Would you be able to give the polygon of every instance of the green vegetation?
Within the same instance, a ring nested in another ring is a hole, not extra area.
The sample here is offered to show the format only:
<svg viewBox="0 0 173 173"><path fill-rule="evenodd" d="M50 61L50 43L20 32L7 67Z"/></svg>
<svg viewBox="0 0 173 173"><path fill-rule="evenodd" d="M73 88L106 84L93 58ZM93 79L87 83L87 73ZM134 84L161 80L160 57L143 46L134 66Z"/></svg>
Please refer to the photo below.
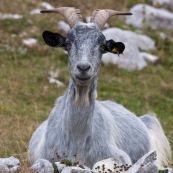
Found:
<svg viewBox="0 0 173 173"><path fill-rule="evenodd" d="M159 170L159 173L168 173L168 170Z"/></svg>
<svg viewBox="0 0 173 173"><path fill-rule="evenodd" d="M73 165L72 161L65 159L63 161L62 159L60 163L63 164L65 164L67 166L72 166Z"/></svg>
<svg viewBox="0 0 173 173"><path fill-rule="evenodd" d="M59 173L57 166L54 162L52 165L54 169L54 173Z"/></svg>
<svg viewBox="0 0 173 173"><path fill-rule="evenodd" d="M27 170L27 150L28 142L33 132L39 124L47 118L52 108L57 97L61 96L64 92L68 85L68 81L69 77L67 64L68 60L67 55L64 55L63 50L50 48L44 44L41 35L44 30L57 31L57 21L63 17L49 14L39 15L28 15L29 11L38 7L39 1L29 1L25 0L21 2L20 0L11 1L7 0L1 0L0 12L5 13L16 13L24 15L24 18L17 20L0 20L0 68L0 123L0 157L8 157L12 155L20 159L25 168L22 172L31 172ZM148 29L141 30L141 32L150 36L156 41L157 50L152 52L160 57L159 62L154 65L150 65L142 71L137 71L129 72L123 69L119 69L114 65L102 66L101 73L98 80L98 100L113 100L123 105L128 109L140 116L148 112L155 112L160 120L173 148L173 33L167 32L170 38L162 41L159 37L159 31L154 32ZM54 7L63 6L75 6L81 9L83 15L90 15L92 11L97 8L113 8L119 10L124 10L132 6L138 2L143 2L147 3L147 1L140 1L130 0L128 3L124 0L115 2L114 0L93 1L89 0L89 2L72 0L72 1L65 0L56 2L52 0L48 0ZM55 84L50 84L47 79L48 72L52 69L59 69L59 80L65 83L65 87L57 88ZM114 17L109 21L110 25L133 30L137 30L136 28L127 26L123 23L123 18L118 18ZM30 37L38 39L38 44L29 48L23 45L22 40Z"/></svg>

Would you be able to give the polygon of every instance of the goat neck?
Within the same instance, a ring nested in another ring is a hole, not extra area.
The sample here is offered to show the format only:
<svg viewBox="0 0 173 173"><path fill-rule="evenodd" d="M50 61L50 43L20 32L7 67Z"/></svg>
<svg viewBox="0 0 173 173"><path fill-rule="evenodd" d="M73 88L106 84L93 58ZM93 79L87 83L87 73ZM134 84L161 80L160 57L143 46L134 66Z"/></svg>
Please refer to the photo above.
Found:
<svg viewBox="0 0 173 173"><path fill-rule="evenodd" d="M95 102L96 82L95 80L94 82L84 86L79 86L74 84L72 80L70 80L69 87L69 88L66 93L65 96L66 99L65 106L67 109L66 116L64 117L64 121L69 124L68 125L66 124L71 132L72 130L74 135L75 134L77 138L78 137L87 133L92 129L91 124L92 126L91 120L92 122L94 112ZM73 132L75 131L76 133ZM70 125L69 123L70 121Z"/></svg>

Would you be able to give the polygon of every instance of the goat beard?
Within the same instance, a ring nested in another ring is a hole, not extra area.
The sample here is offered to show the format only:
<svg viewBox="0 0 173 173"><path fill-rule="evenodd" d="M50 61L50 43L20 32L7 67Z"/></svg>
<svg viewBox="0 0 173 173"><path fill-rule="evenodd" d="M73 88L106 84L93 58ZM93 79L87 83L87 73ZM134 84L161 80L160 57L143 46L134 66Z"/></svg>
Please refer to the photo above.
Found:
<svg viewBox="0 0 173 173"><path fill-rule="evenodd" d="M91 106L92 103L97 97L96 82L92 82L87 85L73 85L74 90L72 98L74 99L75 106L77 107L81 107L86 108L90 106Z"/></svg>
<svg viewBox="0 0 173 173"><path fill-rule="evenodd" d="M91 100L90 95L89 87L85 86L77 86L76 90L75 91L75 104L77 107L81 106L85 107L89 107L90 105Z"/></svg>

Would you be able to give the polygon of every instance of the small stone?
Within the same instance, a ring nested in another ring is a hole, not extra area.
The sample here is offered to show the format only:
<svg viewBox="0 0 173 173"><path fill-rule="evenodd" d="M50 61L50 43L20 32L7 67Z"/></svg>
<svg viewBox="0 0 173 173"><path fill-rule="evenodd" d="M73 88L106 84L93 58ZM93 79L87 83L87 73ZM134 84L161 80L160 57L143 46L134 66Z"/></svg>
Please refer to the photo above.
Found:
<svg viewBox="0 0 173 173"><path fill-rule="evenodd" d="M14 173L19 171L21 167L21 164L19 160L12 156L8 158L0 158L0 173Z"/></svg>
<svg viewBox="0 0 173 173"><path fill-rule="evenodd" d="M37 39L33 38L27 38L29 39L25 39L23 40L23 44L29 47L31 47L35 45L36 45L37 41Z"/></svg>

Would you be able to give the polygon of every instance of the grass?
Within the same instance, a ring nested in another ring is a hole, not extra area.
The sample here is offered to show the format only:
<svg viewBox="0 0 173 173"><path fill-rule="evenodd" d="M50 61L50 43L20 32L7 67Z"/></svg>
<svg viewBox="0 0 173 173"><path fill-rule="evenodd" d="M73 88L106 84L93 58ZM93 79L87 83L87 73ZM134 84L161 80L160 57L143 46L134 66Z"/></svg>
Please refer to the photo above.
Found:
<svg viewBox="0 0 173 173"><path fill-rule="evenodd" d="M62 19L60 15L38 15L32 16L27 13L31 10L37 8L40 1L32 1L24 0L22 4L19 0L11 1L2 0L0 8L1 12L6 13L14 13L23 14L25 18L18 20L5 20L1 21L0 30L0 84L0 134L1 138L0 143L0 157L4 157L15 156L21 160L24 167L22 172L29 172L27 161L27 148L29 140L36 127L48 117L49 113L52 108L57 97L63 94L68 85L68 80L69 76L67 66L68 59L61 49L54 49L46 46L41 37L41 33L46 30L56 31L57 20ZM148 29L141 31L156 40L157 51L152 52L160 57L160 61L155 65L150 65L141 71L128 72L113 65L102 65L101 73L98 80L98 100L104 100L109 99L118 102L139 116L149 112L155 112L160 120L173 148L173 145L173 82L172 78L173 74L173 34L169 31L170 39L162 40L159 37L159 32L154 32ZM75 0L69 1L68 0L58 1L49 0L48 2L55 6L75 6L81 9L82 12L85 16L91 14L91 11L97 8L112 8L122 10L129 8L138 2L142 2L149 3L146 1L126 1L116 2L112 0L96 1L77 1L77 5ZM59 78L66 86L58 89L55 85L49 83L47 79L48 72L52 69L59 69ZM22 44L22 40L29 37L38 38L38 44L30 49ZM125 25L122 18L115 21L113 17L109 22L111 26L117 26L134 30L137 29ZM18 8L13 8L20 6L20 12Z"/></svg>

